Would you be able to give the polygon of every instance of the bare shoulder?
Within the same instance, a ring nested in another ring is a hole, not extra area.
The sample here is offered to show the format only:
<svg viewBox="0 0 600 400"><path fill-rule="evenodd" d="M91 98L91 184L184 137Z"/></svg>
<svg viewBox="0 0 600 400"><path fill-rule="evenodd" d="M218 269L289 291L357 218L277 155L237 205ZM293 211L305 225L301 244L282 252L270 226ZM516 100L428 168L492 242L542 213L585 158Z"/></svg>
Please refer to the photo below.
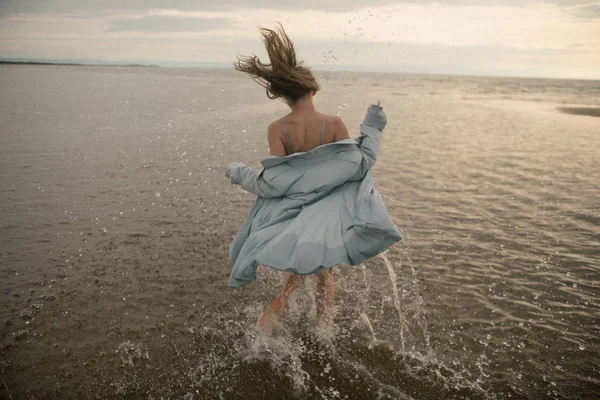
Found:
<svg viewBox="0 0 600 400"><path fill-rule="evenodd" d="M268 125L268 129L267 131L269 138L274 137L278 137L281 133L282 132L280 123L277 120L272 122Z"/></svg>
<svg viewBox="0 0 600 400"><path fill-rule="evenodd" d="M334 127L337 130L343 128L345 128L345 124L341 117L340 117L336 115L328 115L327 119L327 123Z"/></svg>
<svg viewBox="0 0 600 400"><path fill-rule="evenodd" d="M328 120L332 121L333 124L337 126L345 125L344 122L340 116L334 115L329 115L328 118Z"/></svg>
<svg viewBox="0 0 600 400"><path fill-rule="evenodd" d="M331 117L331 122L333 126L335 133L335 135L334 140L337 141L349 138L348 132L345 124L342 118L336 115L332 116Z"/></svg>
<svg viewBox="0 0 600 400"><path fill-rule="evenodd" d="M276 120L272 122L268 125L268 130L269 132L273 131L277 131L280 126L280 124L278 120Z"/></svg>
<svg viewBox="0 0 600 400"><path fill-rule="evenodd" d="M280 157L284 157L286 154L286 152L281 135L281 128L277 120L268 125L268 141L270 150L270 154Z"/></svg>

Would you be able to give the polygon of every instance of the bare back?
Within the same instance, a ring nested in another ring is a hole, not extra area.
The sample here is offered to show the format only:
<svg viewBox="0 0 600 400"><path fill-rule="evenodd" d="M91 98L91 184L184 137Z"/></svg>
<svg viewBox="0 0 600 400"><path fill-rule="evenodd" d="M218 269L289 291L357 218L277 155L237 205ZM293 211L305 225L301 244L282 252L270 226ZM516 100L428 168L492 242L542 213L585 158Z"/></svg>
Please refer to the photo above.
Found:
<svg viewBox="0 0 600 400"><path fill-rule="evenodd" d="M310 114L297 115L289 114L279 120L272 123L269 127L269 142L271 149L271 154L279 156L285 156L293 153L309 151L323 144L330 143L349 138L347 130L341 118L337 116L315 112Z"/></svg>

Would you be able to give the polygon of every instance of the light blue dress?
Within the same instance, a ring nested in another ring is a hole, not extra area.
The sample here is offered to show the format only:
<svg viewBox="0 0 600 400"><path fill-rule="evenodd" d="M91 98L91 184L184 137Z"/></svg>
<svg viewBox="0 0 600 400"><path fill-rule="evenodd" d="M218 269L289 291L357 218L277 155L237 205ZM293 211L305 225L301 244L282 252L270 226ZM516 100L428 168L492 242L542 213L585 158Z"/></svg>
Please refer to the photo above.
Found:
<svg viewBox="0 0 600 400"><path fill-rule="evenodd" d="M383 108L371 104L360 128L360 137L321 145L309 151L294 153L284 157L272 156L262 161L262 169L257 171L239 162L230 163L226 169L226 177L234 184L238 184L258 197L229 248L229 254L233 267L228 283L232 287L240 287L251 283L256 277L256 271L259 264L267 265L275 269L303 275L317 273L338 264L356 265L384 251L403 237L389 217L381 196L374 187L371 172L379 150L382 133L387 121Z"/></svg>

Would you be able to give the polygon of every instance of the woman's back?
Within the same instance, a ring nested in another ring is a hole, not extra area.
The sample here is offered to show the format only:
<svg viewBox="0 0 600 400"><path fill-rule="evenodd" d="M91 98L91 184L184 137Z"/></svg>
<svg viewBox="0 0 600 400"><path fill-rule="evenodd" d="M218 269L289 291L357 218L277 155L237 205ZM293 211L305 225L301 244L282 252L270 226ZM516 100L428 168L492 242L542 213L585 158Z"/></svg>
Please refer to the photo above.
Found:
<svg viewBox="0 0 600 400"><path fill-rule="evenodd" d="M318 112L307 114L297 114L291 113L271 124L270 131L272 128L281 141L285 150L285 155L289 155L293 153L309 151L323 144L330 143L349 138L345 125L340 117L323 114Z"/></svg>

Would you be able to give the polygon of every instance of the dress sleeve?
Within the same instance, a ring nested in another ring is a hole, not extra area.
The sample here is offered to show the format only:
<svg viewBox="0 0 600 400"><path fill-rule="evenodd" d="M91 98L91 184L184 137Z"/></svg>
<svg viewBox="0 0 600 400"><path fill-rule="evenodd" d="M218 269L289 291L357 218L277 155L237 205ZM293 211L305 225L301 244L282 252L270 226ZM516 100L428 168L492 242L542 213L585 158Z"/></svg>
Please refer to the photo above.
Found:
<svg viewBox="0 0 600 400"><path fill-rule="evenodd" d="M238 184L244 188L245 190L258 196L267 198L278 197L282 196L282 190L277 188L269 183L269 180L265 178L264 174L265 170L264 168L259 172L240 162L231 162L226 168L226 176L232 184Z"/></svg>
<svg viewBox="0 0 600 400"><path fill-rule="evenodd" d="M361 135L356 139L358 143L363 157L361 165L357 174L357 179L362 179L368 171L372 168L375 163L380 147L382 132L387 123L387 118L382 108L372 103L369 107L363 122L360 126L360 131Z"/></svg>

